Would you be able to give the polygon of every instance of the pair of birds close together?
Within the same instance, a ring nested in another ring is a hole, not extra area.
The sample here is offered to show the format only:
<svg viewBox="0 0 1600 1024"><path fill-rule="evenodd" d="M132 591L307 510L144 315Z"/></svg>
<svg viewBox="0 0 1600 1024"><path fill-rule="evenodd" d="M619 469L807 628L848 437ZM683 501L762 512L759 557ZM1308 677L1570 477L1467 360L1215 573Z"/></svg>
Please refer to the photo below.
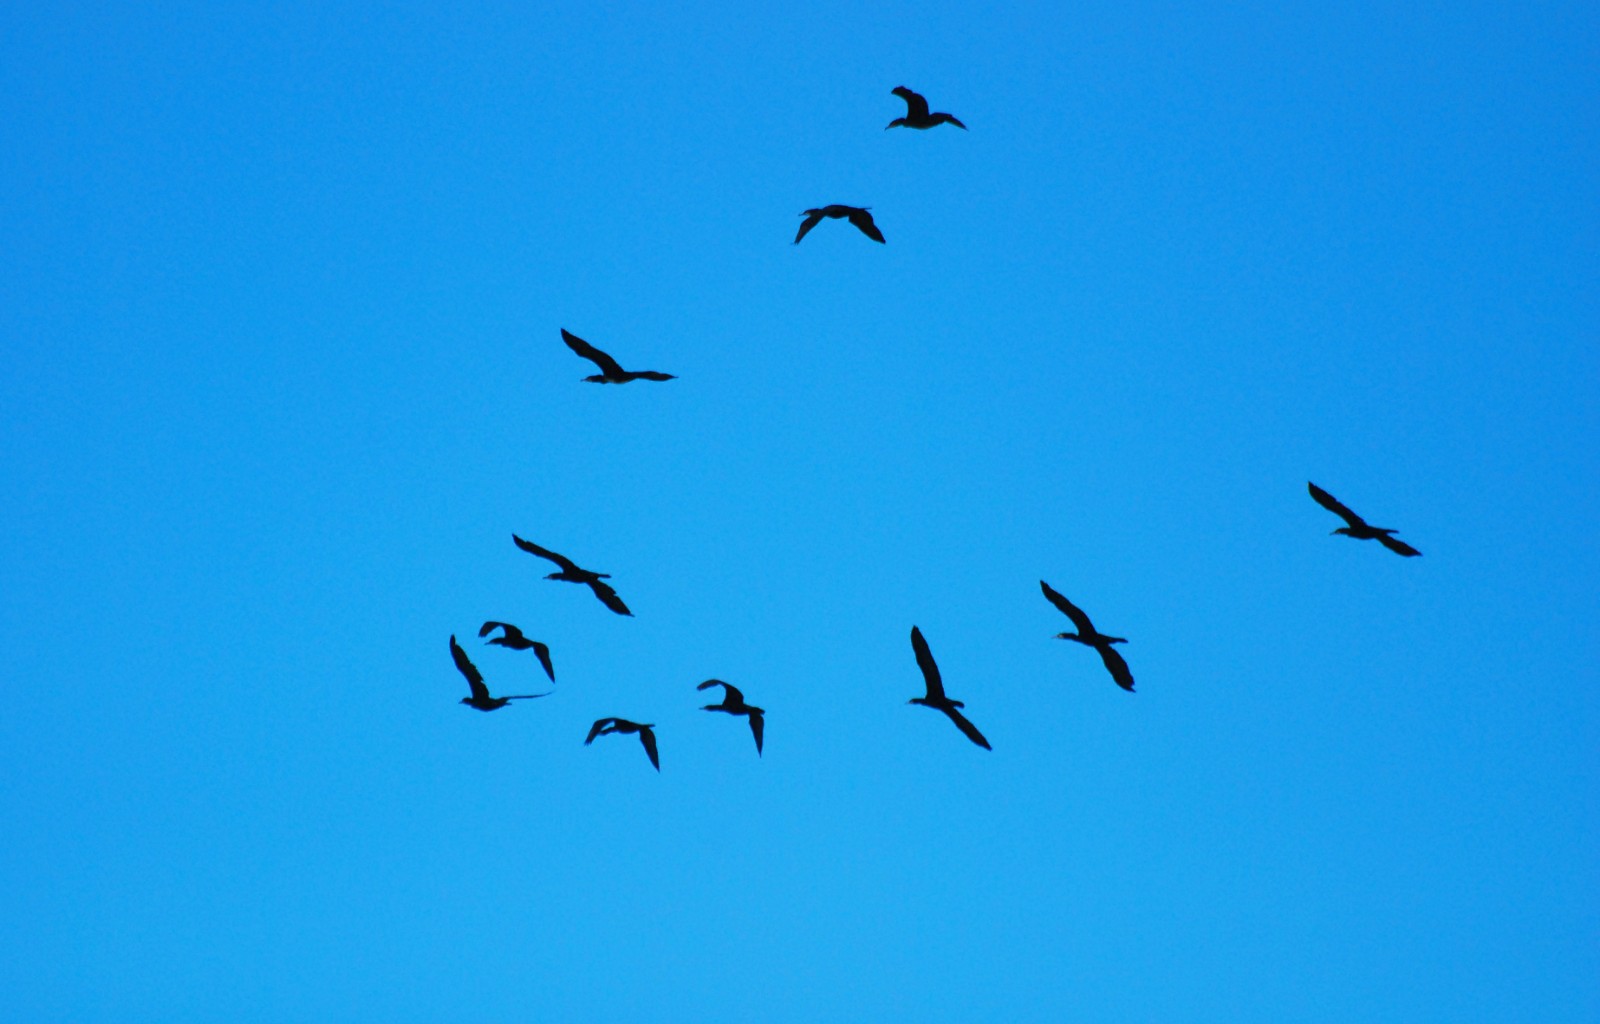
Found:
<svg viewBox="0 0 1600 1024"><path fill-rule="evenodd" d="M1134 691L1134 681L1126 662L1111 645L1128 642L1123 638L1109 636L1098 632L1086 614L1041 579L1040 586L1045 597L1071 620L1078 629L1077 633L1058 633L1054 638L1071 640L1096 649L1117 685L1129 692ZM964 704L948 697L944 689L941 675L930 649L919 628L912 626L911 642L918 665L923 674L926 691L923 696L910 699L909 703L925 706L944 713L975 744L986 749L993 749L981 732L960 711Z"/></svg>
<svg viewBox="0 0 1600 1024"><path fill-rule="evenodd" d="M836 204L831 204L824 207L809 209L802 213L803 221L794 240L797 245L823 218L846 219L866 236L879 243L885 243L885 238L874 222L868 208ZM946 112L931 112L925 98L907 87L900 86L891 91L907 103L907 116L895 119L885 128L906 127L924 130L948 123L965 130L966 126L959 120Z"/></svg>
<svg viewBox="0 0 1600 1024"><path fill-rule="evenodd" d="M763 752L764 729L764 709L747 704L740 689L719 679L709 679L697 685L697 690L705 690L714 686L721 686L724 690L723 700L717 704L703 706L701 710L747 717L759 757ZM600 736L610 734L638 734L648 757L656 770L660 770L657 742L652 723L639 723L610 716L594 722L585 740L587 746Z"/></svg>

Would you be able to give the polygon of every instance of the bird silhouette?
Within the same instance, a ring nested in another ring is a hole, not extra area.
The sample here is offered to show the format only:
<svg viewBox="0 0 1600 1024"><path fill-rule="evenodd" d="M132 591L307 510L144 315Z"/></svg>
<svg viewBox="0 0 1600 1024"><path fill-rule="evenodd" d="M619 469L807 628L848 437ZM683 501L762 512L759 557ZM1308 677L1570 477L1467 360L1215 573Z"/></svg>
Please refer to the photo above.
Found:
<svg viewBox="0 0 1600 1024"><path fill-rule="evenodd" d="M1363 519L1324 490L1313 483L1308 482L1309 493L1317 503L1343 518L1348 525L1334 530L1331 534L1342 534L1356 539L1376 540L1395 553L1408 557L1419 556L1421 552L1393 536L1396 530L1371 526Z"/></svg>
<svg viewBox="0 0 1600 1024"><path fill-rule="evenodd" d="M504 631L504 635L487 640L488 644L502 646L512 650L533 650L551 681L555 681L553 668L548 645L537 641L529 640L518 627L508 623L490 621L484 623L478 634L481 639L498 627Z"/></svg>
<svg viewBox="0 0 1600 1024"><path fill-rule="evenodd" d="M611 586L601 581L610 578L608 574L593 572L579 567L566 557L525 540L513 534L514 543L521 549L558 565L562 571L549 574L544 578L584 584L588 586L599 600L617 614L628 616L633 615Z"/></svg>
<svg viewBox="0 0 1600 1024"><path fill-rule="evenodd" d="M653 724L639 723L619 718L612 717L600 719L594 722L585 741L585 745L591 744L596 737L608 734L622 734L637 733L646 752L653 766L660 771L656 738L653 729Z"/></svg>
<svg viewBox="0 0 1600 1024"><path fill-rule="evenodd" d="M507 696L498 698L491 697L481 674L458 643L453 634L450 638L450 649L455 665L468 682L472 695L459 701L482 712L493 711L505 706L509 701L520 699L535 699L549 694Z"/></svg>
<svg viewBox="0 0 1600 1024"><path fill-rule="evenodd" d="M885 243L885 238L875 224L868 208L861 208L838 204L834 204L819 208L808 209L800 215L806 218L802 223L793 243L798 245L802 238L825 217L837 219L846 218L866 236L880 243Z"/></svg>
<svg viewBox="0 0 1600 1024"><path fill-rule="evenodd" d="M743 715L747 717L759 756L762 752L764 728L764 709L746 704L741 691L732 685L717 679L709 679L697 685L697 689L702 691L714 686L724 687L724 697L721 703L703 706L700 710L723 712L736 716Z"/></svg>
<svg viewBox="0 0 1600 1024"><path fill-rule="evenodd" d="M894 119L884 130L900 126L923 130L948 122L965 131L966 127L960 120L949 114L942 112L930 113L928 103L923 96L904 86L899 86L892 90L892 94L899 96L906 102L908 109L906 117Z"/></svg>
<svg viewBox="0 0 1600 1024"><path fill-rule="evenodd" d="M1098 632L1086 614L1041 579L1040 585L1045 597L1075 624L1079 633L1056 633L1055 638L1075 641L1095 649L1116 683L1129 692L1134 692L1134 680L1124 658L1110 645L1128 642L1124 638L1108 636Z"/></svg>
<svg viewBox="0 0 1600 1024"><path fill-rule="evenodd" d="M959 712L964 703L948 698L944 690L940 673L923 636L917 626L912 626L911 639L917 662L923 674L927 691L925 696L912 698L908 703L922 705L943 712L974 743L986 749L992 749L989 743L977 728Z"/></svg>
<svg viewBox="0 0 1600 1024"><path fill-rule="evenodd" d="M621 384L640 379L658 381L676 379L674 375L653 371L628 371L623 369L614 358L563 328L560 333L568 347L576 354L595 363L602 372L582 379L588 382Z"/></svg>

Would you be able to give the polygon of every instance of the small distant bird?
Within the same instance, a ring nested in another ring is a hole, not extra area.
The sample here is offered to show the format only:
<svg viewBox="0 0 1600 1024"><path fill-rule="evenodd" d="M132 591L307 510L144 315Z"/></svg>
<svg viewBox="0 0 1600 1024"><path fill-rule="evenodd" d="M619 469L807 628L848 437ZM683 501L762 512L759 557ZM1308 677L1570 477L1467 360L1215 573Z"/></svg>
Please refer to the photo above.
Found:
<svg viewBox="0 0 1600 1024"><path fill-rule="evenodd" d="M602 372L582 379L588 382L621 384L640 379L658 381L676 379L674 375L653 371L625 371L614 358L563 328L560 333L568 347L579 356L595 363Z"/></svg>
<svg viewBox="0 0 1600 1024"><path fill-rule="evenodd" d="M986 749L993 749L977 728L957 710L965 706L962 702L953 700L946 696L939 671L925 640L917 627L913 626L911 633L911 640L918 664L923 674L927 691L925 696L912 698L908 703L926 706L942 712L974 743Z"/></svg>
<svg viewBox="0 0 1600 1024"><path fill-rule="evenodd" d="M613 588L601 580L610 578L608 574L593 572L579 567L566 557L525 540L513 534L514 543L521 549L559 565L562 571L546 575L546 579L566 581L587 585L602 603L619 615L632 616L631 612L618 596Z"/></svg>
<svg viewBox="0 0 1600 1024"><path fill-rule="evenodd" d="M1375 539L1392 551L1406 557L1419 556L1421 552L1393 536L1396 530L1371 526L1359 516L1328 493L1313 483L1308 482L1309 493L1317 503L1343 518L1349 525L1333 530L1331 534L1341 534L1357 539L1370 540Z"/></svg>
<svg viewBox="0 0 1600 1024"><path fill-rule="evenodd" d="M507 623L491 621L484 623L477 636L484 637L498 627L504 631L503 635L487 640L488 644L501 646L514 650L533 650L550 679L554 682L554 673L548 645L540 642L527 639L519 628Z"/></svg>
<svg viewBox="0 0 1600 1024"><path fill-rule="evenodd" d="M702 706L701 710L723 712L736 716L742 715L746 716L760 757L762 752L764 727L764 710L747 704L740 690L730 684L717 679L709 679L697 685L697 689L702 691L715 686L721 686L725 690L723 701L719 704Z"/></svg>
<svg viewBox="0 0 1600 1024"><path fill-rule="evenodd" d="M884 130L899 126L923 130L945 123L949 123L965 131L966 127L960 120L949 114L942 112L930 113L928 103L923 96L904 86L899 86L891 91L906 102L908 109L906 117L894 119Z"/></svg>
<svg viewBox="0 0 1600 1024"><path fill-rule="evenodd" d="M653 724L638 723L623 719L613 717L595 720L585 741L585 745L590 745L597 736L615 733L620 734L637 733L652 764L659 773L660 769L656 739L653 729Z"/></svg>
<svg viewBox="0 0 1600 1024"><path fill-rule="evenodd" d="M1095 649L1116 683L1129 692L1134 692L1134 680L1124 658L1110 645L1128 642L1124 638L1108 636L1098 632L1086 614L1041 579L1040 585L1045 597L1075 624L1079 633L1056 633L1055 638L1075 641Z"/></svg>
<svg viewBox="0 0 1600 1024"><path fill-rule="evenodd" d="M885 238L876 226L868 208L860 208L837 204L833 204L820 208L808 209L800 215L806 218L802 223L793 243L798 244L805 235L825 217L836 219L846 218L866 236L880 243L885 243Z"/></svg>
<svg viewBox="0 0 1600 1024"><path fill-rule="evenodd" d="M464 698L459 702L481 711L493 711L505 706L510 701L520 699L535 699L549 694L507 696L498 698L491 697L481 674L458 643L453 634L450 638L450 650L456 666L467 681L472 693L472 697Z"/></svg>

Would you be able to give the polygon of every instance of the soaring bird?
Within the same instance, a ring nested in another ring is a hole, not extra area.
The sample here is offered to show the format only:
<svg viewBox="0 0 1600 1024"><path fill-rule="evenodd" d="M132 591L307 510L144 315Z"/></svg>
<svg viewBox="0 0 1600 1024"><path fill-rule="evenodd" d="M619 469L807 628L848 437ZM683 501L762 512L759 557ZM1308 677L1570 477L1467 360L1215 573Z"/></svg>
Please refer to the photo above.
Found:
<svg viewBox="0 0 1600 1024"><path fill-rule="evenodd" d="M717 679L709 679L697 685L697 690L705 690L714 686L724 687L724 698L720 704L702 706L701 710L723 712L736 716L743 715L747 717L759 756L762 752L764 728L764 710L746 703L741 691L732 685Z"/></svg>
<svg viewBox="0 0 1600 1024"><path fill-rule="evenodd" d="M560 333L568 347L579 356L595 363L602 372L582 379L588 382L621 384L640 379L655 381L676 379L674 375L653 371L625 371L614 358L563 328Z"/></svg>
<svg viewBox="0 0 1600 1024"><path fill-rule="evenodd" d="M1341 534L1357 539L1370 540L1375 539L1392 551L1406 557L1419 556L1421 552L1393 536L1396 530L1371 526L1359 516L1328 493L1313 483L1308 482L1309 493L1317 503L1343 518L1348 525L1334 530L1331 534Z"/></svg>
<svg viewBox="0 0 1600 1024"><path fill-rule="evenodd" d="M601 580L610 578L608 574L593 572L579 567L568 558L523 539L513 533L514 544L521 549L558 565L562 571L549 574L544 578L588 585L600 601L617 614L631 616L631 612L618 596L613 588Z"/></svg>
<svg viewBox="0 0 1600 1024"><path fill-rule="evenodd" d="M892 90L892 94L899 96L906 102L908 109L906 117L894 119L884 130L899 126L924 130L947 122L965 130L966 126L951 114L942 112L930 113L928 103L923 96L904 86L899 86Z"/></svg>
<svg viewBox="0 0 1600 1024"><path fill-rule="evenodd" d="M491 697L481 674L458 643L453 634L450 638L450 649L455 665L468 682L472 695L460 702L481 711L493 711L505 706L510 701L520 699L535 699L549 694L507 696L498 698Z"/></svg>
<svg viewBox="0 0 1600 1024"><path fill-rule="evenodd" d="M637 733L652 764L659 773L660 769L656 739L653 729L653 724L638 723L619 718L612 717L600 719L594 722L584 744L589 745L597 736L615 733L620 734Z"/></svg>
<svg viewBox="0 0 1600 1024"><path fill-rule="evenodd" d="M554 682L554 673L548 645L537 641L529 640L518 627L508 623L490 621L484 623L477 636L484 637L498 627L504 631L502 636L493 638L486 642L491 645L498 645L514 650L523 650L532 649L552 682Z"/></svg>
<svg viewBox="0 0 1600 1024"><path fill-rule="evenodd" d="M861 208L838 204L833 204L820 208L808 209L800 215L806 218L802 223L793 243L798 244L805 235L825 217L837 219L846 218L866 236L880 243L885 243L885 238L876 226L868 208Z"/></svg>
<svg viewBox="0 0 1600 1024"><path fill-rule="evenodd" d="M1129 692L1134 692L1134 680L1124 658L1110 645L1128 642L1123 638L1109 636L1099 633L1085 613L1041 580L1040 585L1045 597L1074 623L1079 632L1055 634L1055 638L1072 640L1093 648L1098 652L1107 669L1116 683Z"/></svg>
<svg viewBox="0 0 1600 1024"><path fill-rule="evenodd" d="M918 664L923 674L927 691L925 696L912 698L908 703L926 706L942 712L974 743L986 749L993 749L977 728L956 709L964 708L964 703L948 698L944 691L940 674L929 648L919 629L914 625L911 632L911 640Z"/></svg>

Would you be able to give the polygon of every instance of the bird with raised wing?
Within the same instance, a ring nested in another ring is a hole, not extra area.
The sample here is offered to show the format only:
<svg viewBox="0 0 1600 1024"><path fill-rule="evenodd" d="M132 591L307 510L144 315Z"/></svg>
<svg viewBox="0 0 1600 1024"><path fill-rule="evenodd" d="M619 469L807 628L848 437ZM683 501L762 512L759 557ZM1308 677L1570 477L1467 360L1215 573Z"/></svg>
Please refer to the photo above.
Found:
<svg viewBox="0 0 1600 1024"><path fill-rule="evenodd" d="M587 585L601 602L617 614L631 616L631 612L611 586L603 582L610 575L582 569L569 559L513 534L514 543L518 548L554 563L560 567L559 572L549 574L544 578Z"/></svg>
<svg viewBox="0 0 1600 1024"><path fill-rule="evenodd" d="M906 102L908 109L905 117L893 119L885 130L899 126L923 130L949 123L965 131L966 127L960 120L949 114L942 112L930 112L927 101L923 96L904 86L899 86L891 91Z"/></svg>
<svg viewBox="0 0 1600 1024"><path fill-rule="evenodd" d="M1407 557L1419 556L1421 552L1395 537L1396 530L1371 526L1362 518L1314 483L1308 482L1309 493L1318 504L1343 518L1348 525L1334 530L1330 534L1340 534L1357 539L1376 540L1395 553Z"/></svg>
<svg viewBox="0 0 1600 1024"><path fill-rule="evenodd" d="M585 741L585 745L591 744L598 736L610 734L624 734L637 733L649 759L659 773L660 769L656 737L653 731L653 724L634 722L619 718L612 717L595 720Z"/></svg>
<svg viewBox="0 0 1600 1024"><path fill-rule="evenodd" d="M917 627L912 626L911 639L917 662L924 677L926 692L925 696L912 698L908 703L922 705L942 712L974 743L986 749L992 749L989 743L981 733L958 709L965 707L963 702L950 699L945 693L940 673L925 639Z"/></svg>
<svg viewBox="0 0 1600 1024"><path fill-rule="evenodd" d="M804 236L825 217L836 219L845 218L869 238L880 243L885 243L885 238L874 222L868 208L861 208L838 204L833 204L824 207L809 209L800 214L804 219L794 240L794 244L798 244Z"/></svg>
<svg viewBox="0 0 1600 1024"><path fill-rule="evenodd" d="M714 686L721 686L724 690L724 697L721 703L703 706L701 710L726 713L736 716L742 715L747 717L759 756L762 754L764 727L764 709L747 704L741 691L729 683L716 679L709 679L697 685L697 690L705 690Z"/></svg>
<svg viewBox="0 0 1600 1024"><path fill-rule="evenodd" d="M484 623L478 634L481 639L497 628L504 630L503 635L489 639L486 644L502 646L517 651L532 649L552 682L554 682L554 673L548 645L541 642L528 639L518 627L509 623L490 621Z"/></svg>
<svg viewBox="0 0 1600 1024"><path fill-rule="evenodd" d="M1040 585L1045 597L1072 621L1078 629L1077 633L1058 633L1055 638L1075 641L1095 649L1116 683L1129 692L1134 692L1134 680L1125 660L1111 645L1128 642L1123 638L1109 636L1099 633L1086 614L1041 579Z"/></svg>
<svg viewBox="0 0 1600 1024"><path fill-rule="evenodd" d="M637 380L664 381L676 379L675 375L654 371L625 371L614 358L563 328L560 333L568 347L576 354L595 363L602 372L582 379L588 382L621 384Z"/></svg>
<svg viewBox="0 0 1600 1024"><path fill-rule="evenodd" d="M513 700L524 699L535 699L549 694L504 696L497 698L491 697L482 675L458 643L454 634L450 638L450 649L455 665L468 682L472 695L459 702L484 712L497 710Z"/></svg>

